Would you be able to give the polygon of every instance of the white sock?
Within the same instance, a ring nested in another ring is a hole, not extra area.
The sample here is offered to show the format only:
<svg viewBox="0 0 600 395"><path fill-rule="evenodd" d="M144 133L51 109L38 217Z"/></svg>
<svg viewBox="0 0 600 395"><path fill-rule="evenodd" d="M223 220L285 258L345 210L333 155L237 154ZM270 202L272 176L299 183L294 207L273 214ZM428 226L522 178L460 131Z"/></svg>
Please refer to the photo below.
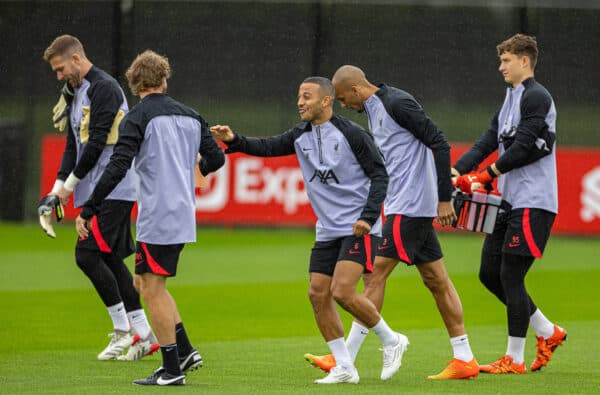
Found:
<svg viewBox="0 0 600 395"><path fill-rule="evenodd" d="M542 336L547 339L553 335L554 331L554 324L547 319L544 315L539 308L530 316L529 326L533 328L537 336Z"/></svg>
<svg viewBox="0 0 600 395"><path fill-rule="evenodd" d="M123 302L121 302L112 306L108 306L107 309L111 318L113 322L113 326L114 330L125 332L129 332L131 328L129 322Z"/></svg>
<svg viewBox="0 0 600 395"><path fill-rule="evenodd" d="M127 315L132 326L135 330L142 340L146 340L151 333L151 329L149 324L145 313L143 309L140 309L128 312Z"/></svg>
<svg viewBox="0 0 600 395"><path fill-rule="evenodd" d="M398 344L399 340L397 333L392 330L387 324L382 317L380 321L374 326L370 328L379 338L383 346L393 346Z"/></svg>
<svg viewBox="0 0 600 395"><path fill-rule="evenodd" d="M468 338L466 334L459 336L450 338L450 342L452 346L454 354L454 358L461 360L465 362L470 362L474 357L471 350Z"/></svg>
<svg viewBox="0 0 600 395"><path fill-rule="evenodd" d="M365 339L369 332L369 329L361 325L353 320L352 325L346 340L345 343L352 361L355 361L357 355Z"/></svg>
<svg viewBox="0 0 600 395"><path fill-rule="evenodd" d="M353 371L355 368L352 362L346 346L343 337L335 339L327 342L327 343L336 361L336 365L340 366L348 370Z"/></svg>
<svg viewBox="0 0 600 395"><path fill-rule="evenodd" d="M518 364L523 363L524 359L524 352L525 348L526 338L517 337L509 336L508 338L508 342L506 355L512 356L514 362Z"/></svg>

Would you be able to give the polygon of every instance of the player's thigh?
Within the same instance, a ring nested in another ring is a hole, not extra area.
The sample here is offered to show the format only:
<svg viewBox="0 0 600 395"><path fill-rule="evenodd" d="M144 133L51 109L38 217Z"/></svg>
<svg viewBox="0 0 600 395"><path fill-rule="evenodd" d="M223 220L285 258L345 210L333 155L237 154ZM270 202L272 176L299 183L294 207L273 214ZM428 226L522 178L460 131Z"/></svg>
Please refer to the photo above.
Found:
<svg viewBox="0 0 600 395"><path fill-rule="evenodd" d="M479 276L482 282L490 284L498 278L501 270L502 260L502 247L506 237L509 212L505 211L498 214L493 232L485 236L481 254Z"/></svg>
<svg viewBox="0 0 600 395"><path fill-rule="evenodd" d="M364 266L357 262L348 260L337 261L335 270L332 279L331 287L333 292L342 289L347 291L350 290L356 290L356 287L364 271Z"/></svg>
<svg viewBox="0 0 600 395"><path fill-rule="evenodd" d="M556 215L546 210L531 208L512 209L508 219L507 229L502 249L502 253L535 257L533 258L541 258L550 235L552 226Z"/></svg>

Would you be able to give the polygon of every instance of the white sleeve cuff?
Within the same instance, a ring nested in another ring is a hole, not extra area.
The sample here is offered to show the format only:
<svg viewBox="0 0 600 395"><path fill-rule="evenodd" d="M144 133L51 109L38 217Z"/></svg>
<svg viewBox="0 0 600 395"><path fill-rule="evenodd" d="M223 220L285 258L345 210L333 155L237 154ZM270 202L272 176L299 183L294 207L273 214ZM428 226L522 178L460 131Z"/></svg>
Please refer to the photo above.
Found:
<svg viewBox="0 0 600 395"><path fill-rule="evenodd" d="M65 181L57 179L56 180L54 184L50 193L51 194L57 195L60 190L63 186Z"/></svg>
<svg viewBox="0 0 600 395"><path fill-rule="evenodd" d="M66 180L65 179L64 185L63 185L65 189L71 192L80 180L80 179L76 177L73 173L70 173L70 174Z"/></svg>

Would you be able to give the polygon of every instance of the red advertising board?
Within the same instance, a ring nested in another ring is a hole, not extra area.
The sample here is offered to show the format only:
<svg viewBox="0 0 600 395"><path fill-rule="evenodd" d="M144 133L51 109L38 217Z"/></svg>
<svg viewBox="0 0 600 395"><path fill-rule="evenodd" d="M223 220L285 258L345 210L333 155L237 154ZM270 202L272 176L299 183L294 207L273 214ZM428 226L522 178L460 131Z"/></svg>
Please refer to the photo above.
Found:
<svg viewBox="0 0 600 395"><path fill-rule="evenodd" d="M313 226L316 219L309 204L301 173L295 156L268 158L253 157L241 154L227 155L226 165L216 173L208 176L208 187L196 189L197 218L200 223L209 223L235 225L252 225ZM567 234L589 234L600 235L600 149L568 148L559 148L557 154L559 189L559 214L553 228L553 232ZM54 181L64 147L64 136L49 135L43 138L41 161L41 192L45 193L50 190ZM469 144L452 144L452 158L453 162L468 148ZM66 209L66 218L74 218L77 211L70 205Z"/></svg>

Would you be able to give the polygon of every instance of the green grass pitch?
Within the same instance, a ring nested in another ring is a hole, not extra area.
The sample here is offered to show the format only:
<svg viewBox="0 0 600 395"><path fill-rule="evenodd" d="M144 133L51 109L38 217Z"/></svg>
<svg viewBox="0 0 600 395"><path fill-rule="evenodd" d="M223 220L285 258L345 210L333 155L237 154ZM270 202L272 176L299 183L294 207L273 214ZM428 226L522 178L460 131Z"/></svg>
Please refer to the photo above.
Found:
<svg viewBox="0 0 600 395"><path fill-rule="evenodd" d="M199 228L198 243L186 247L182 255L178 276L168 282L191 338L205 360L205 367L188 374L186 387L158 389L133 386L131 380L149 375L161 362L158 354L137 362L97 361L95 356L107 343L111 324L105 309L89 283L74 263L75 234L72 225L58 226L56 240L48 239L36 225L0 224L0 394L107 394L164 392L175 393L272 394L381 394L385 393L444 394L591 394L600 392L599 354L600 306L597 289L600 278L600 240L552 236L542 260L536 262L527 279L528 290L547 316L566 328L569 334L568 342L558 349L550 365L540 372L517 376L480 375L476 380L430 382L425 377L441 370L452 356L448 338L429 292L424 287L415 269L400 264L389 281L383 314L390 325L407 335L411 342L400 371L388 382L380 382L381 357L376 336L370 334L356 360L362 381L357 385L317 386L311 382L323 374L307 365L302 357L305 352L326 353L327 348L316 328L307 296L309 255L314 236L311 230ZM478 283L477 272L482 239L479 235L444 234L440 236L448 270L462 299L467 330L474 353L481 363L488 363L504 354L506 346L505 309ZM526 361L529 366L534 356L535 340L530 330L526 348ZM347 329L351 321L347 313L341 313Z"/></svg>

